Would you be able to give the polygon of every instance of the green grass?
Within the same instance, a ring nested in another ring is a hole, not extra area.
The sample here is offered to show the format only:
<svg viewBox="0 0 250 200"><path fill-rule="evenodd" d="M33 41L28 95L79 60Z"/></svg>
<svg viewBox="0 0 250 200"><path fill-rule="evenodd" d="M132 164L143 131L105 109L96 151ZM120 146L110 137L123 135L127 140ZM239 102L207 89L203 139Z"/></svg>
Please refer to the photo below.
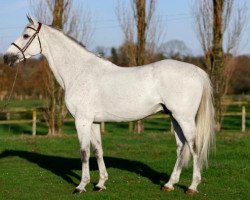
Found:
<svg viewBox="0 0 250 200"><path fill-rule="evenodd" d="M0 199L144 199L240 199L250 199L249 191L250 183L249 171L250 161L249 155L250 139L250 117L248 114L246 127L248 132L244 134L240 133L241 125L241 116L224 116L222 128L223 132L217 135L217 147L216 154L212 154L210 161L210 168L203 173L203 179L198 189L200 193L194 197L184 195L185 188L190 184L192 175L192 168L184 169L180 182L172 193L165 193L160 190L161 186L167 181L175 162L176 148L174 136L169 133L171 121L163 119L145 119L145 133L140 135L128 133L128 123L106 123L106 133L103 137L106 164L108 169L109 179L106 185L108 190L100 194L92 191L94 185L98 180L98 172L95 159L91 157L91 182L87 187L87 193L78 195L72 195L73 188L80 182L81 167L79 156L79 146L73 122L65 123L64 129L65 135L58 137L46 138L47 128L45 123L37 123L38 138L31 138L31 124L0 125ZM10 107L21 107L31 108L43 106L45 101L29 100L11 102ZM10 116L13 119L31 119L31 113L21 113ZM229 112L241 112L241 106L231 105L227 108ZM249 102L246 107L249 114L250 108ZM0 116L0 120L6 116ZM0 102L1 107L4 102Z"/></svg>
<svg viewBox="0 0 250 200"><path fill-rule="evenodd" d="M7 108L17 108L19 107L32 108L45 106L45 101L43 100L10 100L8 104ZM2 107L7 103L7 99L6 101L0 101L0 107Z"/></svg>
<svg viewBox="0 0 250 200"><path fill-rule="evenodd" d="M179 183L171 193L165 193L160 190L161 186L167 181L175 162L175 154L176 148L174 136L168 132L165 134L158 132L147 132L142 135L127 133L123 127L119 128L114 128L103 136L103 143L105 154L105 161L108 169L109 179L106 184L107 190L101 193L96 193L92 191L94 185L98 180L98 172L95 159L92 156L90 160L91 176L91 182L87 187L87 192L79 195L73 195L72 192L74 188L80 181L81 168L79 156L79 146L77 138L75 134L69 134L59 137L48 137L40 136L33 138L27 135L10 136L1 133L0 140L0 199L94 199L176 199L217 199L221 200L225 199L250 199L249 189L250 183L249 171L250 162L249 149L250 145L249 134L231 133L220 133L217 137L217 149L215 154L210 157L210 167L203 172L203 178L202 182L198 188L200 192L197 196L189 197L184 194L185 188L191 183L192 168L184 169Z"/></svg>

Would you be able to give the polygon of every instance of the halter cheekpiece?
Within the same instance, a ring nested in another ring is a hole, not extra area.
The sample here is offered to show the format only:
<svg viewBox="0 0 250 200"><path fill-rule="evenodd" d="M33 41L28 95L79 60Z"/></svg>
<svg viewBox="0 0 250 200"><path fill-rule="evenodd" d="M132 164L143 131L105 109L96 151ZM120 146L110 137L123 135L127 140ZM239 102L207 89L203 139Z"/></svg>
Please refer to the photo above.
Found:
<svg viewBox="0 0 250 200"><path fill-rule="evenodd" d="M26 58L24 54L24 53L30 45L37 35L40 47L40 53L42 53L42 49L40 39L38 34L41 28L42 24L43 23L38 22L38 28L36 29L32 27L28 26L29 27L25 27L33 30L36 32L30 37L30 38L26 44L23 48L19 47L18 45L13 42L11 45L15 46L18 50L19 49L23 56L24 62L26 59Z"/></svg>

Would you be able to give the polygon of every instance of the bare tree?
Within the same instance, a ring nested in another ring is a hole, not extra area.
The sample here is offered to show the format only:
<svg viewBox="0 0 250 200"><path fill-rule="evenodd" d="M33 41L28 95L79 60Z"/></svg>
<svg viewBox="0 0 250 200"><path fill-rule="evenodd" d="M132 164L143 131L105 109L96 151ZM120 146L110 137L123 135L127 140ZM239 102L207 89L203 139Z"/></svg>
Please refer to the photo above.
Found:
<svg viewBox="0 0 250 200"><path fill-rule="evenodd" d="M135 21L133 17L133 15L131 11L125 4L121 5L119 1L118 2L116 6L116 14L122 30L125 38L123 51L128 59L128 66L135 66L136 64L136 49L134 43L135 45Z"/></svg>
<svg viewBox="0 0 250 200"><path fill-rule="evenodd" d="M223 86L224 82L223 69L223 34L222 17L224 2L224 0L213 0L213 32L212 52L211 57L211 72L210 72L212 84L213 84L214 92L214 104L215 108L216 130L220 130L221 123L222 119L222 98L224 89Z"/></svg>
<svg viewBox="0 0 250 200"><path fill-rule="evenodd" d="M127 50L127 56L129 59L129 66L142 65L137 63L138 61L138 47L142 45L145 50L143 52L144 56L143 59L143 63L146 64L152 60L152 56L156 53L156 49L157 49L165 33L165 27L162 26L162 21L159 16L155 16L156 4L156 0L151 0L142 2L145 3L145 27L138 28L138 22L139 18L137 18L138 13L137 12L137 6L141 5L141 1L131 0L130 5L124 3L122 4L118 0L116 7L116 14L122 30L124 35L123 50ZM140 37L144 34L144 38L145 42L139 45L139 41L138 38L139 34L138 31L140 30L145 29ZM141 23L144 21L142 20L139 22Z"/></svg>
<svg viewBox="0 0 250 200"><path fill-rule="evenodd" d="M139 66L147 63L148 61L149 55L146 55L147 51L147 48L151 48L151 52L153 52L155 47L156 42L161 34L157 34L157 25L159 21L155 20L152 24L156 6L156 0L148 0L150 1L142 0L131 0L132 10L123 5L123 9L121 9L121 5L119 3L117 4L116 13L125 37L124 49L127 53L129 60L129 66L135 66L135 65ZM136 124L135 128L135 132L140 133L144 130L143 122L140 119Z"/></svg>
<svg viewBox="0 0 250 200"><path fill-rule="evenodd" d="M171 40L167 42L162 44L160 48L161 51L164 55L165 56L169 58L176 59L183 59L183 58L188 56L191 55L191 51L186 45L183 41L177 40Z"/></svg>
<svg viewBox="0 0 250 200"><path fill-rule="evenodd" d="M146 60L145 61L146 53L145 55L146 49L146 41L148 30L150 26L151 20L155 12L156 0L150 0L149 2L148 11L147 9L146 0L133 0L133 9L134 17L136 21L137 33L137 51L136 62L137 66L139 66L144 65ZM138 120L135 126L135 132L140 133L144 131L144 125L142 120Z"/></svg>
<svg viewBox="0 0 250 200"><path fill-rule="evenodd" d="M204 53L206 59L207 71L210 75L211 79L214 89L214 101L216 113L215 112L216 125L217 123L216 129L220 130L222 118L223 111L222 102L222 98L225 93L228 86L225 84L228 84L234 68L230 59L232 54L235 53L240 41L245 23L246 15L246 11L243 6L238 6L238 10L235 11L234 0L196 0L194 5L195 9L194 15L195 19L195 26L197 35ZM232 18L232 12L236 17ZM225 47L223 52L223 42Z"/></svg>
<svg viewBox="0 0 250 200"><path fill-rule="evenodd" d="M74 2L74 0L64 0L64 3L62 19L62 28L61 28L65 34L69 35L74 38L79 42L85 44L83 45L88 46L88 43L91 41L93 33L93 27L91 23L92 15L90 11L86 9L84 9L83 5L81 2L77 2L77 5L73 6ZM53 20L53 16L55 5L56 0L29 0L29 3L32 10L32 13L36 16L39 21L45 24L52 24Z"/></svg>
<svg viewBox="0 0 250 200"><path fill-rule="evenodd" d="M152 56L155 54L159 53L159 49L158 49L163 40L165 35L166 35L166 29L164 25L162 23L162 18L159 16L155 17L157 16L153 15L151 20L148 26L149 26L148 28L146 42L147 40L146 47L147 51L146 52L148 60L147 62L150 60L152 60Z"/></svg>
<svg viewBox="0 0 250 200"><path fill-rule="evenodd" d="M73 37L80 42L86 43L90 39L91 33L91 28L89 23L90 17L90 13L81 11L82 6L81 5L74 9L73 8L73 0L40 0L38 1L30 0L30 5L39 21L48 24L52 24L52 26L63 30L67 34ZM44 75L46 95L48 104L45 110L45 117L49 129L48 134L51 135L56 135L61 134L64 122L65 117L67 113L64 100L64 92L55 79L46 61L44 61L44 65L46 69L46 73Z"/></svg>

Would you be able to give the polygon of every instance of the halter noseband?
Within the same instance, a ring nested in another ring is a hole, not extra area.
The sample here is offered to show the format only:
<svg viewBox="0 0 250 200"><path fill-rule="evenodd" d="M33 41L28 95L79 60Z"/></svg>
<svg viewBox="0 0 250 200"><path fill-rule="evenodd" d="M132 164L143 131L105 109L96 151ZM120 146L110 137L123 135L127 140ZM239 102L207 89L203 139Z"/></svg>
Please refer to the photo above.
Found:
<svg viewBox="0 0 250 200"><path fill-rule="evenodd" d="M38 34L41 28L42 24L43 23L38 22L38 24L39 24L37 29L35 29L32 27L28 26L27 28L34 30L35 32L30 38L29 40L23 48L21 48L16 44L13 42L11 45L15 46L18 50L19 49L20 52L22 53L24 61L26 60L26 58L24 54L24 53L30 45L37 35L40 47L40 53L42 53L42 49L40 39Z"/></svg>

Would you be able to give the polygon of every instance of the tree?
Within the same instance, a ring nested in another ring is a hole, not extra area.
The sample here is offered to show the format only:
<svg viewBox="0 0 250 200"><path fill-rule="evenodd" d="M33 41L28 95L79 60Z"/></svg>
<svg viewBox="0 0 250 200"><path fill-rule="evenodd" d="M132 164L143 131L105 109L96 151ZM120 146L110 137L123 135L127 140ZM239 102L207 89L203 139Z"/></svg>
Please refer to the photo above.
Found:
<svg viewBox="0 0 250 200"><path fill-rule="evenodd" d="M178 60L182 60L183 59L191 54L191 51L186 45L183 41L177 40L171 40L167 42L162 44L160 48L161 51L165 57L174 59Z"/></svg>
<svg viewBox="0 0 250 200"><path fill-rule="evenodd" d="M73 9L73 0L47 0L43 1L41 0L37 1L31 0L30 4L33 9L35 14L40 21L47 24L51 24L51 21L53 27L61 29L68 35L72 36L80 42L85 42L89 41L91 33L91 28L87 23L90 18L90 14L87 12L82 12L82 8L80 4L77 9ZM67 112L65 105L64 98L64 91L57 82L54 77L53 74L48 66L48 63L44 60L44 65L46 69L45 78L44 76L45 83L45 87L47 99L48 104L45 110L45 117L49 129L48 134L51 135L55 135L62 134L63 125Z"/></svg>
<svg viewBox="0 0 250 200"><path fill-rule="evenodd" d="M146 10L146 0L133 0L133 5L134 16L136 21L137 31L137 50L136 63L138 67L145 64L146 41L146 36L147 32L146 32L148 28L153 15L155 11L155 8L156 0L150 0L148 12ZM140 133L144 131L144 125L142 120L138 120L135 126L135 132Z"/></svg>
<svg viewBox="0 0 250 200"><path fill-rule="evenodd" d="M60 86L54 77L52 72L49 67L47 62L45 63L47 71L46 69L48 80L47 78L48 81L46 85L48 102L48 107L46 110L46 117L49 129L48 135L58 135L62 134L63 125L64 123L64 119L67 113L65 104L64 99L64 91ZM55 0L55 3L53 13L53 17L52 26L59 29L63 29L63 14L66 7L64 7L64 0Z"/></svg>
<svg viewBox="0 0 250 200"><path fill-rule="evenodd" d="M150 57L146 53L147 51L147 44L151 44L148 47L154 47L153 42L155 42L156 36L160 36L158 34L152 34L153 32L149 29L154 27L154 33L158 32L156 26L152 26L152 19L155 12L156 0L149 0L147 5L147 0L131 0L132 12L127 8L124 5L122 10L120 4L117 5L116 13L125 37L125 41L123 46L129 60L129 66L133 66L137 65L138 66L146 64L148 61L146 58ZM144 130L143 122L140 119L136 124L135 128L135 132L140 133Z"/></svg>
<svg viewBox="0 0 250 200"><path fill-rule="evenodd" d="M233 65L229 65L232 56L227 55L232 55L239 45L240 39L242 35L246 17L243 7L242 7L237 10L233 10L234 6L234 0L205 0L201 1L197 0L196 5L196 12L194 12L196 32L205 56L206 60L206 69L210 76L212 84L214 88L214 101L215 111L216 129L220 130L222 118L223 110L222 103L222 99L226 92L227 86L225 85L229 83L230 74L232 74ZM234 12L236 17L232 21L232 14ZM223 43L225 44L226 54L224 54ZM227 70L229 66L232 70Z"/></svg>
<svg viewBox="0 0 250 200"><path fill-rule="evenodd" d="M119 1L118 1L116 9L116 14L122 30L124 35L124 42L121 49L123 56L123 57L127 58L128 62L127 65L128 67L132 66L136 66L136 54L135 37L135 23L132 12L131 12L130 8L126 7L124 3L121 7Z"/></svg>
<svg viewBox="0 0 250 200"><path fill-rule="evenodd" d="M102 46L97 46L95 51L97 54L99 56L105 58L103 57L107 57L108 51L109 53L110 48Z"/></svg>
<svg viewBox="0 0 250 200"><path fill-rule="evenodd" d="M112 62L117 65L118 65L118 55L117 51L115 47L112 47L111 50L111 62Z"/></svg>
<svg viewBox="0 0 250 200"><path fill-rule="evenodd" d="M235 65L237 65L237 70L233 73L235 74L232 78L231 83L232 81L231 88L231 93L236 94L250 94L250 56L239 56L232 61L236 63Z"/></svg>

